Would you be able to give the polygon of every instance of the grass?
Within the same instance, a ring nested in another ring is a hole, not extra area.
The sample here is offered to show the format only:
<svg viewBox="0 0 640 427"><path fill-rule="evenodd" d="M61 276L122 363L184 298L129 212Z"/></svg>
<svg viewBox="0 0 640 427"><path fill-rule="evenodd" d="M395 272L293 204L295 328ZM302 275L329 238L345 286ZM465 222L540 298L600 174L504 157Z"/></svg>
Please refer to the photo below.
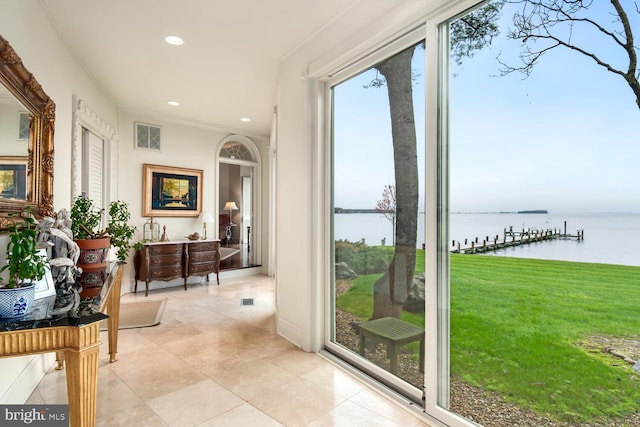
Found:
<svg viewBox="0 0 640 427"><path fill-rule="evenodd" d="M509 401L564 421L578 423L620 417L633 412L640 406L640 378L625 362L589 351L577 344L597 335L638 339L640 332L640 268L624 266L453 254L451 258L450 356L451 373L476 386L496 392ZM367 275L356 278L352 290L338 299L338 306L363 319L372 315L373 284L380 275ZM403 319L414 324L424 324L423 317L403 312ZM421 257L416 272L424 268L423 251Z"/></svg>
<svg viewBox="0 0 640 427"><path fill-rule="evenodd" d="M611 418L634 412L640 404L640 382L629 366L619 361L613 364L603 358L588 352L576 344L595 335L637 338L639 333L640 268L610 265L494 257L451 255L451 372L471 383L496 392L509 400L569 422L585 422L600 417Z"/></svg>

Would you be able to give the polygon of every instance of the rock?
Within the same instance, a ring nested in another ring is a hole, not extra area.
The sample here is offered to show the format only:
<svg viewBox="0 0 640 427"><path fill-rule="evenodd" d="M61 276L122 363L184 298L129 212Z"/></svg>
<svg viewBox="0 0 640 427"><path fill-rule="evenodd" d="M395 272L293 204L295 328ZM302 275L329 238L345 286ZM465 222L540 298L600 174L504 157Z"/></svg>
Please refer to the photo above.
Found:
<svg viewBox="0 0 640 427"><path fill-rule="evenodd" d="M357 275L354 270L349 267L346 263L342 262L335 264L335 278L339 280L347 280L354 279Z"/></svg>
<svg viewBox="0 0 640 427"><path fill-rule="evenodd" d="M410 286L408 295L407 300L403 306L404 310L415 313L424 313L425 307L425 278L424 273L419 274L421 275L415 276Z"/></svg>

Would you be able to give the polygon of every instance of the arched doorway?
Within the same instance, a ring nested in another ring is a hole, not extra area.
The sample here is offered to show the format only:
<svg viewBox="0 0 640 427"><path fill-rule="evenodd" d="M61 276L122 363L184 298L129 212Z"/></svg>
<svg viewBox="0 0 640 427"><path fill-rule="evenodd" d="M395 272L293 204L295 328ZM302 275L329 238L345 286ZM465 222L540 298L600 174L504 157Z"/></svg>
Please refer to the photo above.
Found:
<svg viewBox="0 0 640 427"><path fill-rule="evenodd" d="M219 216L219 234L222 250L221 269L233 269L257 266L261 265L260 224L260 157L258 149L249 138L239 135L230 135L221 141L218 150L218 195L217 200Z"/></svg>

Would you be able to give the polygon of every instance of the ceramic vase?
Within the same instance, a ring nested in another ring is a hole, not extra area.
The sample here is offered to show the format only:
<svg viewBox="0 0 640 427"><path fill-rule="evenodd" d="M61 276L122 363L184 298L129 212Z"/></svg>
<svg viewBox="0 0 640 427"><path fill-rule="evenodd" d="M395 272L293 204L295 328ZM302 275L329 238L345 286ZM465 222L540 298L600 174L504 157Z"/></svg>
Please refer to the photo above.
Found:
<svg viewBox="0 0 640 427"><path fill-rule="evenodd" d="M28 314L34 301L35 293L35 283L29 283L31 284L16 288L0 288L0 318L5 319L18 319Z"/></svg>

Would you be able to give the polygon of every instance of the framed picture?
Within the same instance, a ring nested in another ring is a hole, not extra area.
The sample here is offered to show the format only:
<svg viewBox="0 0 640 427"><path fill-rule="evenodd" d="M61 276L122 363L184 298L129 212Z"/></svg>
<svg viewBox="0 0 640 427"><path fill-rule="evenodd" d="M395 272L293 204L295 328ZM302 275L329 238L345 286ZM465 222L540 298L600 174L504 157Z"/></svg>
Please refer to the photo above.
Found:
<svg viewBox="0 0 640 427"><path fill-rule="evenodd" d="M27 182L27 170L28 156L0 156L0 198L7 199L26 200Z"/></svg>
<svg viewBox="0 0 640 427"><path fill-rule="evenodd" d="M143 164L143 193L142 200L143 206L142 215L146 217L152 216L157 217L198 217L202 208L202 184L203 170L172 167L148 164Z"/></svg>

